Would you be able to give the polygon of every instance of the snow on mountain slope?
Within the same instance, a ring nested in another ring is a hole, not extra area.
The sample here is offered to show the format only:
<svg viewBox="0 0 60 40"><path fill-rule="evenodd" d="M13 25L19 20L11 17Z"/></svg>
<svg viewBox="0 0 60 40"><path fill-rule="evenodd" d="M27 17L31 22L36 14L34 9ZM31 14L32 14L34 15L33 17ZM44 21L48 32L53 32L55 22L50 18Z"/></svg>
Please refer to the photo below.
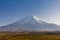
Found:
<svg viewBox="0 0 60 40"><path fill-rule="evenodd" d="M39 24L43 23L43 24L47 22L42 21L39 17L35 16L27 16L25 17L21 20L18 21L18 23L28 23L29 22L33 24L37 23L41 23Z"/></svg>
<svg viewBox="0 0 60 40"><path fill-rule="evenodd" d="M0 31L40 31L44 30L48 31L53 30L51 31L56 30L60 30L60 26L59 26L55 24L48 23L41 20L39 17L35 16L27 16L22 19L16 22L6 26L0 27Z"/></svg>

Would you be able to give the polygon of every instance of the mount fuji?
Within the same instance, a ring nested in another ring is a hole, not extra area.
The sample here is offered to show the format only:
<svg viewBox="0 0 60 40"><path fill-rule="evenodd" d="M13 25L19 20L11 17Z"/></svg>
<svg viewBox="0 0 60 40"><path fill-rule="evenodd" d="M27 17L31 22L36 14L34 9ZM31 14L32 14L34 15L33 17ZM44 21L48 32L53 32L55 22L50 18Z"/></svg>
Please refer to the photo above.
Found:
<svg viewBox="0 0 60 40"><path fill-rule="evenodd" d="M4 26L0 27L0 31L53 31L60 30L60 26L56 25L57 24L48 23L39 18L40 17L34 16L27 16L22 19L14 23Z"/></svg>

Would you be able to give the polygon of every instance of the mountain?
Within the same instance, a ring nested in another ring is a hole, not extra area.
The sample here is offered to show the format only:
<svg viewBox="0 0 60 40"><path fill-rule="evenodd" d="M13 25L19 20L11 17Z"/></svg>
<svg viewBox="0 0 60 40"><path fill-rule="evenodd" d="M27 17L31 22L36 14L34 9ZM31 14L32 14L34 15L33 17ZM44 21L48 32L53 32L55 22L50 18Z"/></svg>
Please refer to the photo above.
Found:
<svg viewBox="0 0 60 40"><path fill-rule="evenodd" d="M57 24L48 23L44 21L41 21L43 20L36 16L27 16L22 19L14 23L4 26L0 27L0 31L53 31L60 30L60 26L56 25Z"/></svg>

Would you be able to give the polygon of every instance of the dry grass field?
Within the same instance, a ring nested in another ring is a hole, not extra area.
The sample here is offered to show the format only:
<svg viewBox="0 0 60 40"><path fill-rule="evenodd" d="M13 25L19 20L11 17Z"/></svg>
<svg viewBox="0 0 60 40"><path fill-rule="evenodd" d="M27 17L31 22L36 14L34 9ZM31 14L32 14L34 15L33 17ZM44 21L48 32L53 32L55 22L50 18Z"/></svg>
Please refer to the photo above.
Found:
<svg viewBox="0 0 60 40"><path fill-rule="evenodd" d="M1 32L0 35L0 40L60 40L60 34L43 34L31 33L26 33L14 32Z"/></svg>

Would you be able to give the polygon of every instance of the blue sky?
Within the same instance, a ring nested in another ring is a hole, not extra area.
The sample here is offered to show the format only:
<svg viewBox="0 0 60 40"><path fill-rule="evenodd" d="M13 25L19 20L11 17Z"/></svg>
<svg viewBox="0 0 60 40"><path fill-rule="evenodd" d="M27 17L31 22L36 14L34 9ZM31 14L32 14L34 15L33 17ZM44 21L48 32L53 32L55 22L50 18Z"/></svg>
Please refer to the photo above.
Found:
<svg viewBox="0 0 60 40"><path fill-rule="evenodd" d="M7 25L12 23L20 19L21 19L26 16L32 16L30 15L34 16L38 16L42 19L47 22L50 22L60 25L60 0L0 0L0 26Z"/></svg>

